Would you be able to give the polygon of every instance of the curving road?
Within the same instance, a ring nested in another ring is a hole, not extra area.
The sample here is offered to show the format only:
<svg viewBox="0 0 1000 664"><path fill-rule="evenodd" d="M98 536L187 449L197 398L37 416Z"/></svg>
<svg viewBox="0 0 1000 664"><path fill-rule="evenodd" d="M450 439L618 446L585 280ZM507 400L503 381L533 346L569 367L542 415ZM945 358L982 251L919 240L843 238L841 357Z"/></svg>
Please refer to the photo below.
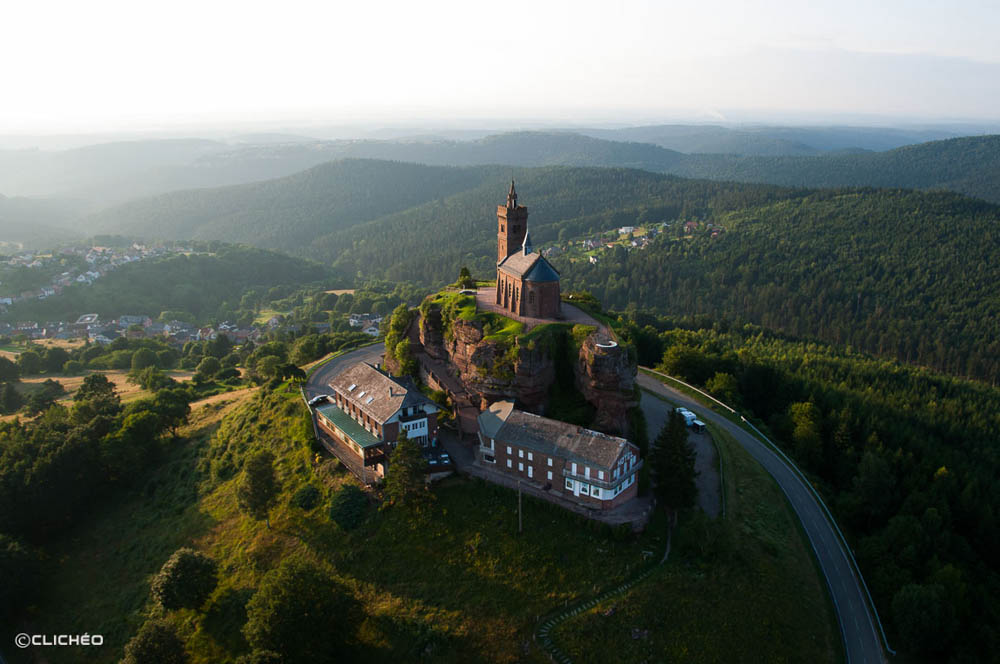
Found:
<svg viewBox="0 0 1000 664"><path fill-rule="evenodd" d="M637 378L642 388L661 395L698 413L699 417L725 430L771 474L787 497L801 522L815 553L826 580L834 605L840 627L847 660L850 664L881 664L885 661L879 634L865 599L865 593L833 528L810 490L788 465L764 443L728 419L706 408L703 404L647 375L640 373Z"/></svg>
<svg viewBox="0 0 1000 664"><path fill-rule="evenodd" d="M306 398L310 399L321 394L328 394L330 390L328 384L335 376L349 366L363 361L373 364L380 364L384 351L384 343L379 343L352 351L330 360L325 364L316 369L308 379L304 386Z"/></svg>

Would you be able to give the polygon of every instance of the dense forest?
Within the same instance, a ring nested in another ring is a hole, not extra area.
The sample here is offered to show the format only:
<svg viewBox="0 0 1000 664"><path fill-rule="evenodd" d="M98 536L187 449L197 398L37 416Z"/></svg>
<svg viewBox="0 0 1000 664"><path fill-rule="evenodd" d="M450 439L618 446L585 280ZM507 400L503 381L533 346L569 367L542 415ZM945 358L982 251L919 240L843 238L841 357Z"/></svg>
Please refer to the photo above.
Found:
<svg viewBox="0 0 1000 664"><path fill-rule="evenodd" d="M775 187L688 180L641 171L618 169L585 169L554 167L542 169L493 169L492 177L475 189L369 222L351 231L336 232L319 238L308 248L308 256L317 260L335 260L335 265L345 276L360 273L396 280L411 280L438 286L453 280L456 266L466 265L477 274L492 273L497 229L495 212L513 172L521 201L529 206L529 227L536 246L626 224L671 219L691 215L703 216L754 206L805 193ZM382 241L389 236L394 242Z"/></svg>
<svg viewBox="0 0 1000 664"><path fill-rule="evenodd" d="M1000 595L1000 542L995 516L1000 511L996 441L1000 439L1000 389L821 345L776 335L757 327L704 326L704 320L663 318L636 313L627 320L623 333L637 345L640 363L660 366L666 371L703 387L724 400L754 414L814 478L848 535L893 641L899 649L922 654L930 661L986 661L1000 644L996 598Z"/></svg>
<svg viewBox="0 0 1000 664"><path fill-rule="evenodd" d="M995 259L1000 249L1000 208L950 194L928 194L900 191L830 191L712 217L726 231L713 239L705 227L686 236L676 229L659 237L647 249L627 251L622 247L602 253L596 265L579 260L562 271L567 285L591 291L608 306L650 308L677 315L698 314L756 323L777 330L859 348L872 353L996 383L1000 378L1000 295L993 286L1000 281L1000 270Z"/></svg>

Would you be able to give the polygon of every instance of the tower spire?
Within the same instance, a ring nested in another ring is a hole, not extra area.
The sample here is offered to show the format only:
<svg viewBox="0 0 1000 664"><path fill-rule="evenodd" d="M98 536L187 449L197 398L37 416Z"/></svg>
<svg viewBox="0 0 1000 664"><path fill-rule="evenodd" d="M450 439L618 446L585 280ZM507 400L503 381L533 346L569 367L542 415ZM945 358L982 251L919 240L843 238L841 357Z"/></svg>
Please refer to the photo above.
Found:
<svg viewBox="0 0 1000 664"><path fill-rule="evenodd" d="M515 188L514 180L512 177L510 189L508 193L507 200L507 207L513 209L517 207L517 196Z"/></svg>
<svg viewBox="0 0 1000 664"><path fill-rule="evenodd" d="M524 256L533 253L533 248L532 243L530 237L530 233L526 227L524 240L522 246Z"/></svg>

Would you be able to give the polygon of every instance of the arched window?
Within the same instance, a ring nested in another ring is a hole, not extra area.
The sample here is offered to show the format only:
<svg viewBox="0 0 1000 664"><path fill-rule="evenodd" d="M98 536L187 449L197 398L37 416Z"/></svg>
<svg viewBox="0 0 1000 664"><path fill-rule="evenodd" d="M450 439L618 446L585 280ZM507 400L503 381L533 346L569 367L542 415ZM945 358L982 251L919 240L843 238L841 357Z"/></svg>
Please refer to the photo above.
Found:
<svg viewBox="0 0 1000 664"><path fill-rule="evenodd" d="M529 304L534 304L535 300L535 295L534 291L529 291L528 297L529 301Z"/></svg>

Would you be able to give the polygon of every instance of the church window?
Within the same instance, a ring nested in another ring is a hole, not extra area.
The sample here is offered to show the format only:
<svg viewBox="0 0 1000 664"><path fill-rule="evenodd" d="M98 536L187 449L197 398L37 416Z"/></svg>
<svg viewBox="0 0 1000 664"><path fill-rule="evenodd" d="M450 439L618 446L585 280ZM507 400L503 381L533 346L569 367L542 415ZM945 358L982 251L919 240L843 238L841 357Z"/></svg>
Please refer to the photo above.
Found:
<svg viewBox="0 0 1000 664"><path fill-rule="evenodd" d="M534 291L529 291L528 300L529 298L529 304L533 304L535 300L535 295Z"/></svg>
<svg viewBox="0 0 1000 664"><path fill-rule="evenodd" d="M501 223L500 230L502 232L506 231L505 230L505 226L502 224Z"/></svg>

